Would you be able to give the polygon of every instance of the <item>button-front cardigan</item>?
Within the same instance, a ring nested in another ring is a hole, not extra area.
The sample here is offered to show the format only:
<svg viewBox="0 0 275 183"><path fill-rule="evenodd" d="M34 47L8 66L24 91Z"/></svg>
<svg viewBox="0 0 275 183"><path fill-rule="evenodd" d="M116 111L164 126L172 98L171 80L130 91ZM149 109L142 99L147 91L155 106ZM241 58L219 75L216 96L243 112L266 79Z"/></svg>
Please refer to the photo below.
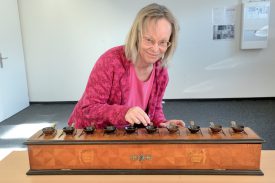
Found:
<svg viewBox="0 0 275 183"><path fill-rule="evenodd" d="M76 128L83 128L87 126L95 125L96 128L104 128L107 124L112 124L118 127L124 126L128 124L125 119L125 116L130 107L125 105L129 95L129 88L131 87L131 83L129 83L129 75L130 61L125 57L124 46L118 46L109 50L101 56L95 64L92 70L84 93L82 97L76 105L68 121L70 126L73 122ZM161 66L160 61L156 62L155 78L153 85L146 112L153 123L158 126L162 122L166 121L163 111L162 104L162 100L168 81L168 75L167 68Z"/></svg>

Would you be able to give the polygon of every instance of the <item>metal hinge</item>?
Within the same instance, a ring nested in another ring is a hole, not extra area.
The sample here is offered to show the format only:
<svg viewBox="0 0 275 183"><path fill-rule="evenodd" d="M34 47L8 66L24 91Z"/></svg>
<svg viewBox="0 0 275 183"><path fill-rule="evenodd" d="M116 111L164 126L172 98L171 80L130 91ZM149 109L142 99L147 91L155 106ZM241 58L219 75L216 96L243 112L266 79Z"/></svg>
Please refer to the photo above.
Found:
<svg viewBox="0 0 275 183"><path fill-rule="evenodd" d="M8 59L8 57L2 57L2 54L0 52L0 68L3 68L3 61L4 59Z"/></svg>

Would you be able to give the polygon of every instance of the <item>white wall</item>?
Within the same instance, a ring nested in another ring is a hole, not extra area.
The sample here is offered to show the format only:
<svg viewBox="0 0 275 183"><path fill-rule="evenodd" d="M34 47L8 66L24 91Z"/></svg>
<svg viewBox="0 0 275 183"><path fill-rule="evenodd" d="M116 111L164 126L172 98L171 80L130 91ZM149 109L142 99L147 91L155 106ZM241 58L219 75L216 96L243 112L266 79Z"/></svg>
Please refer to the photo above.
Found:
<svg viewBox="0 0 275 183"><path fill-rule="evenodd" d="M273 82L275 65L275 26L274 15L275 1L271 1L270 31L268 48L260 50L240 50L241 0L160 0L156 1L142 0L135 1L121 0L18 0L20 14L28 80L29 93L31 101L75 101L81 97L91 70L98 57L108 49L114 46L123 44L129 29L138 10L150 2L157 2L170 8L178 19L181 27L180 42L169 70L170 76L170 82L165 97L170 99L183 98L221 98L256 97L275 97L275 82ZM212 8L226 7L235 6L237 10L236 32L234 40L212 41Z"/></svg>

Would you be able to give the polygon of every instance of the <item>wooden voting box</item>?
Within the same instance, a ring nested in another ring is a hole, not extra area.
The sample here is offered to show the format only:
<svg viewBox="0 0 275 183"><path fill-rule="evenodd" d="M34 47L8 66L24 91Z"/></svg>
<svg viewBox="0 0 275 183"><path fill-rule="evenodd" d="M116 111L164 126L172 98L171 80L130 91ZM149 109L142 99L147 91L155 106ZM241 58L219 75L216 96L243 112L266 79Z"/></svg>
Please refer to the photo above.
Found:
<svg viewBox="0 0 275 183"><path fill-rule="evenodd" d="M155 134L148 134L146 130L142 128L132 134L128 134L123 130L116 130L115 133L107 134L102 130L96 129L93 134L85 134L82 129L78 129L71 135L66 135L62 130L58 130L52 135L44 135L40 130L25 142L28 148L28 152L30 169L26 175L65 174L206 174L229 175L264 175L260 168L260 164L262 143L265 142L251 129L246 126L244 132L240 133L234 133L231 128L224 128L220 133L213 133L207 128L203 128L197 133L193 134L189 132L187 128L180 128L177 132L172 134L165 128L159 128Z"/></svg>

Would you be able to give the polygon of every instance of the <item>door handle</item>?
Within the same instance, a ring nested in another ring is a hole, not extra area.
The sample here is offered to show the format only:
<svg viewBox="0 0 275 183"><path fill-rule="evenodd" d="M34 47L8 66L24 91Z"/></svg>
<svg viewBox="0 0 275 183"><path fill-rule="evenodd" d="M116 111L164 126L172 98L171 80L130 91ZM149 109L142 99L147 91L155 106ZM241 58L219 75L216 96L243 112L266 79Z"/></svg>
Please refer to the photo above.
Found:
<svg viewBox="0 0 275 183"><path fill-rule="evenodd" d="M3 60L8 59L8 57L2 57L2 54L0 52L0 68L3 68Z"/></svg>

